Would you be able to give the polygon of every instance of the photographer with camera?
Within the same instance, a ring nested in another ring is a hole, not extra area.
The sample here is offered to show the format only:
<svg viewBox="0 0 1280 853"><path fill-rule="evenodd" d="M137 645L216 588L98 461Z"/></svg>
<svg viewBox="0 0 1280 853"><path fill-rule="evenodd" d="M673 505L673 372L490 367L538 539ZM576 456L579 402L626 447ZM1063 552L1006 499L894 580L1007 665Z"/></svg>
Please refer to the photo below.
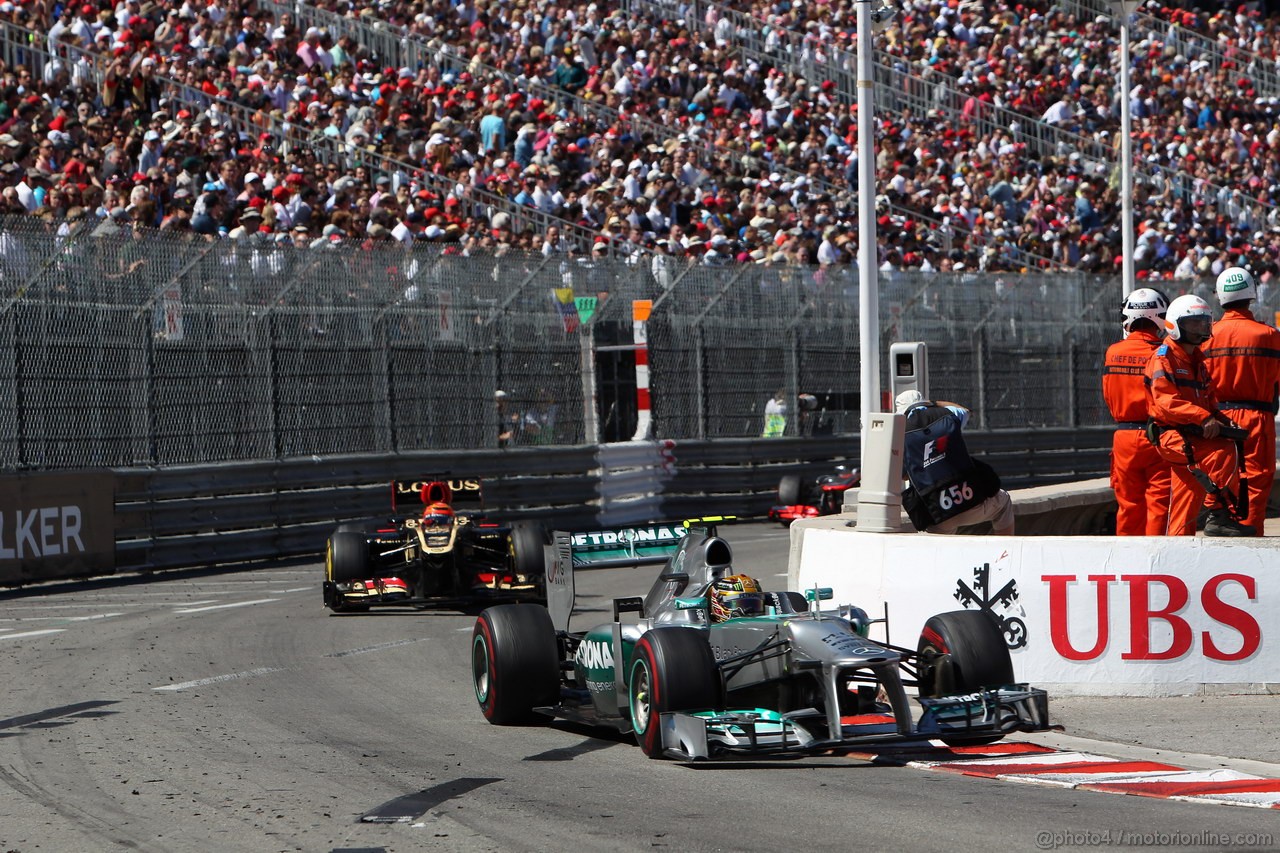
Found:
<svg viewBox="0 0 1280 853"><path fill-rule="evenodd" d="M990 523L993 535L1015 535L1015 518L1010 494L1002 488L998 474L986 463L969 455L963 436L970 414L968 409L954 402L925 400L920 392L914 389L901 392L895 399L895 412L905 416L903 466L908 485L902 496L903 507L916 530L942 534L956 534L963 527Z"/></svg>
<svg viewBox="0 0 1280 853"><path fill-rule="evenodd" d="M1231 438L1244 434L1220 412L1201 346L1212 332L1212 310L1199 296L1183 295L1170 303L1165 318L1166 340L1152 355L1144 372L1148 399L1148 437L1170 464L1173 476L1167 535L1195 535L1198 513L1202 504L1209 506L1209 516L1204 529L1205 536L1253 536L1254 528L1240 523L1235 517L1238 480L1236 449Z"/></svg>

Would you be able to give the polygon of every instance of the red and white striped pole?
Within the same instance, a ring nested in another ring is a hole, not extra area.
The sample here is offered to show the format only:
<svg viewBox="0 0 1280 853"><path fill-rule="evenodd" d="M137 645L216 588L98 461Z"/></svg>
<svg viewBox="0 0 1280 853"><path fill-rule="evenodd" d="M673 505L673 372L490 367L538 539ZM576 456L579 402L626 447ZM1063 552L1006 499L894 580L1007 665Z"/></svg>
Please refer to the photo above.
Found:
<svg viewBox="0 0 1280 853"><path fill-rule="evenodd" d="M647 324L652 308L652 300L633 300L633 338L635 346L638 424L632 441L643 441L649 439L652 426L647 329Z"/></svg>

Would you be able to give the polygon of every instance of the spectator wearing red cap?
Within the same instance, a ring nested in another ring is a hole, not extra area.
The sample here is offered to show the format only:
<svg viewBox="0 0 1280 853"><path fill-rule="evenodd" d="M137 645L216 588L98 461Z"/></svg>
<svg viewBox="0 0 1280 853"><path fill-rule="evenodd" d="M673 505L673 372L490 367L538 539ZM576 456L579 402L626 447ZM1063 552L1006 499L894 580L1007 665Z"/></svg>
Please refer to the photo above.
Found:
<svg viewBox="0 0 1280 853"><path fill-rule="evenodd" d="M272 190L271 197L271 207L274 212L274 219L277 231L288 231L294 224L290 204L295 194L292 186L287 183L281 183Z"/></svg>
<svg viewBox="0 0 1280 853"><path fill-rule="evenodd" d="M69 26L69 31L78 41L81 46L86 47L94 43L95 27L97 20L97 10L95 6L88 4L80 6L78 14Z"/></svg>

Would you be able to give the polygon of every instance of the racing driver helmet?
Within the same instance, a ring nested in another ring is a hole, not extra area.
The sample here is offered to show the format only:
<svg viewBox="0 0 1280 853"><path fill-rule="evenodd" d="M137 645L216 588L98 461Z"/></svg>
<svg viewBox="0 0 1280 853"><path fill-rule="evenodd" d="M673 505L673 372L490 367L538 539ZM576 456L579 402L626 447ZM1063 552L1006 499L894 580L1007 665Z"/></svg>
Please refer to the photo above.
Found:
<svg viewBox="0 0 1280 853"><path fill-rule="evenodd" d="M765 596L756 580L750 576L739 574L725 577L713 583L710 590L710 615L712 623L719 623L732 618L763 615L765 606Z"/></svg>
<svg viewBox="0 0 1280 853"><path fill-rule="evenodd" d="M439 502L433 502L425 508L422 519L422 524L427 527L448 527L453 523L455 515L453 510L447 503Z"/></svg>

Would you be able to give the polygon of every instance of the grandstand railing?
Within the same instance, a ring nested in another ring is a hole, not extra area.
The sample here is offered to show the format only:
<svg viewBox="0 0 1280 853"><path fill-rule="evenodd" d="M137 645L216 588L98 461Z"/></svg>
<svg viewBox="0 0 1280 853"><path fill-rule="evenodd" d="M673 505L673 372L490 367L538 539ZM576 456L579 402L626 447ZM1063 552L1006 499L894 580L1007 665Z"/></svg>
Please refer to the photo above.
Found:
<svg viewBox="0 0 1280 853"><path fill-rule="evenodd" d="M1189 62L1198 59L1206 61L1213 72L1223 70L1225 62L1231 61L1234 76L1244 75L1253 81L1260 96L1280 96L1280 63L1233 44L1227 45L1175 23L1139 10L1131 18L1131 27L1135 33L1155 38L1164 46L1173 48ZM1114 12L1105 0L1057 0L1056 5L1083 21L1098 16L1114 17Z"/></svg>
<svg viewBox="0 0 1280 853"><path fill-rule="evenodd" d="M327 141L314 135L309 140L318 146L326 162L356 157L378 173L399 176L401 180L414 181L444 197L451 195L458 196L470 215L487 215L500 211L510 214L514 228L530 227L541 233L555 225L580 253L590 252L601 232L528 205L521 205L504 196L476 186L463 184L424 168L373 152L356 152L342 142ZM382 60L398 67L436 67L442 70L458 72L472 70L468 61L444 52L429 50L425 44L395 33L386 26L373 25L301 3L281 3L274 0L259 0L259 7L278 18L283 12L293 15L298 26L323 28L339 37L345 35L368 47ZM653 255L649 249L605 235L611 254L620 252L640 259ZM550 97L558 91L546 86L544 97Z"/></svg>
<svg viewBox="0 0 1280 853"><path fill-rule="evenodd" d="M469 57L431 48L424 40L407 34L396 42L386 38L387 30L299 3L291 5L268 0L261 0L260 5L278 15L287 11L296 13L300 22L307 26L332 27L364 44L375 44L390 52L382 58L397 65L411 68L432 67L443 71L476 73L481 72L496 79L502 79L530 95L544 100L575 116L606 126L619 126L639 138L647 134L658 140L677 138L681 131L633 113L625 115L607 105L579 97L567 91L511 73ZM845 199L850 208L855 204L856 194L849 189L824 183L823 188L837 199ZM714 150L709 141L700 145L685 145L703 164ZM803 173L772 163L769 170L778 172L784 181L793 181Z"/></svg>
<svg viewBox="0 0 1280 853"><path fill-rule="evenodd" d="M306 26L334 27L362 43L376 43L391 53L383 57L386 61L413 69L431 67L448 72L482 73L496 79L502 79L532 96L546 101L577 117L605 126L617 126L640 138L647 134L657 140L675 139L681 134L679 130L633 113L624 114L602 103L585 99L564 90L514 74L472 58L430 48L422 39L407 35L394 44L386 38L386 30L299 3L289 5L269 0L261 0L260 5L276 14L295 10ZM821 188L851 208L856 205L856 191L821 181ZM778 173L784 182L793 182L802 176L813 183L813 178L779 164L770 164L770 171ZM686 144L685 149L695 155L704 166L709 155L716 152L708 141L700 144Z"/></svg>
<svg viewBox="0 0 1280 853"><path fill-rule="evenodd" d="M505 80L580 117L629 128L637 136L647 132L659 139L675 138L679 131L632 114L625 116L606 106L450 52L431 48L424 40L406 33L398 35L386 25L370 24L301 3L288 4L264 0L261 5L278 16L285 11L296 15L300 26L315 26L352 37L376 52L384 61L413 68L432 67L455 72L482 72ZM851 98L856 91L856 62L853 54L832 46L818 44L788 30L777 31L786 49L772 49L760 29L770 29L762 22L715 3L693 2L676 6L656 0L628 0L623 6L667 16L676 8L686 10L686 25L699 32L714 33L707 9L733 23L729 41L755 60L788 67L813 79L834 79L841 94ZM982 132L1009 131L1015 140L1044 155L1060 156L1075 150L1087 155L1086 167L1114 168L1115 153L1098 141L994 105L982 104L967 120ZM923 115L935 109L957 120L962 117L969 96L953 88L941 79L932 81L877 60L875 67L877 97L886 109ZM949 228L962 240L980 243L962 222L944 224L941 217L890 202L888 212L940 229ZM856 188L805 175L814 187L852 205L856 203ZM1011 245L1012 260L1054 270L1061 265L1054 259ZM769 166L792 183L801 173L776 163ZM1156 181L1139 168L1135 180L1156 185ZM1227 197L1211 192L1205 199L1216 205ZM1179 193L1195 199L1194 191L1178 186ZM702 159L708 149L689 146Z"/></svg>
<svg viewBox="0 0 1280 853"><path fill-rule="evenodd" d="M1119 153L1091 138L1042 121L1038 117L983 103L969 118L984 134L1003 129L1014 133L1015 141L1022 142L1044 155L1059 156L1076 151L1096 164L1116 165ZM1249 197L1240 192L1179 170L1160 169L1157 173L1138 160L1133 171L1134 183L1158 189L1169 184L1176 196L1191 202L1200 201L1253 230L1268 224L1280 224L1280 208ZM876 99L890 108L902 109L904 104L923 116L931 108L947 113L952 120L962 120L964 107L971 97L948 84L950 77L928 80L902 69L892 68L879 58L875 63ZM834 45L822 44L794 31L781 30L779 34L787 49L761 53L772 61L789 62L791 68L813 79L831 78L845 97L856 97L856 53ZM763 29L774 29L758 19L708 0L684 0L666 5L657 0L623 0L630 3L651 4L684 11L686 22L697 21L704 32L709 31L707 10L733 22L735 42L757 52L764 49Z"/></svg>
<svg viewBox="0 0 1280 853"><path fill-rule="evenodd" d="M828 59L825 45L817 45L788 30L780 31L784 43L775 50L753 26L763 23L717 4L693 0L678 7L685 10L685 26L704 35L714 35L714 26L707 21L708 8L735 25L725 37L744 55L762 64L786 68L811 80L832 79L840 96L856 99L856 60L852 54L834 50ZM940 98L937 85L877 61L874 68L876 98L879 105L886 110L924 115L935 107L958 119L961 110ZM979 240L958 216L948 223L932 213L889 202L886 206L890 213L926 224L934 230L951 229L960 240L977 245L989 243L985 236ZM1062 265L1053 259L1012 244L1000 244L1015 262L1048 269L1057 269ZM626 9L646 9L656 15L671 15L673 6L660 0L622 0ZM857 187L845 189L819 177L807 176L810 183L829 193L850 194L856 201ZM698 14L688 14L689 8ZM793 177L798 173L787 170Z"/></svg>
<svg viewBox="0 0 1280 853"><path fill-rule="evenodd" d="M478 187L464 184L416 165L357 147L282 120L263 110L257 110L187 85L162 73L154 76L162 84L161 96L203 114L211 125L256 141L261 133L268 133L280 141L284 154L296 147L309 148L321 162L348 166L365 165L377 175L384 174L431 190L441 197L458 196L465 215L490 217L499 211L509 214L514 232L530 227L541 234L554 224L579 253L589 253L602 233ZM26 66L43 75L49 63L71 61L96 88L105 78L106 57L66 44L58 45L58 56L39 46L44 41L40 33L0 20L0 55L6 62ZM638 256L650 256L651 251L606 235L610 252Z"/></svg>
<svg viewBox="0 0 1280 853"><path fill-rule="evenodd" d="M101 86L106 77L110 56L85 50L69 43L58 43L55 54L41 46L46 41L43 34L7 21L0 21L0 55L7 64L26 66L43 75L50 64L56 62L71 63L71 73L79 74L96 88ZM162 87L161 95L206 114L212 126L248 135L255 140L258 133L269 132L278 137L285 137L284 122L265 112L252 110L235 102L187 85L164 74L153 74Z"/></svg>

